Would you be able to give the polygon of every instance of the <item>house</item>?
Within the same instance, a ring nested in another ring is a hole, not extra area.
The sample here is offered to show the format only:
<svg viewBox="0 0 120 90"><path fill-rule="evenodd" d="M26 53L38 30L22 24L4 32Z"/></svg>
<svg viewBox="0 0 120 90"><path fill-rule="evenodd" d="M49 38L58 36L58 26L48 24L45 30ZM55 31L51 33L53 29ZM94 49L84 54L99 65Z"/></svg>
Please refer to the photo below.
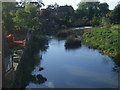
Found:
<svg viewBox="0 0 120 90"><path fill-rule="evenodd" d="M40 14L40 16L50 16L51 12L51 10L49 9L41 9Z"/></svg>
<svg viewBox="0 0 120 90"><path fill-rule="evenodd" d="M66 6L62 6L58 7L59 15L68 15L73 16L74 14L74 10L72 6L64 5Z"/></svg>
<svg viewBox="0 0 120 90"><path fill-rule="evenodd" d="M2 45L3 43L2 47L3 45L2 54L2 78L3 76L2 80L3 84L3 88L10 88L12 85L13 80L14 82L14 74L13 61L12 54L10 49L6 38L4 36L3 38Z"/></svg>
<svg viewBox="0 0 120 90"><path fill-rule="evenodd" d="M64 17L66 15L73 16L74 14L74 10L72 6L64 5L66 6L61 6L53 8L51 8L41 9L40 14L40 16L44 16L57 17Z"/></svg>

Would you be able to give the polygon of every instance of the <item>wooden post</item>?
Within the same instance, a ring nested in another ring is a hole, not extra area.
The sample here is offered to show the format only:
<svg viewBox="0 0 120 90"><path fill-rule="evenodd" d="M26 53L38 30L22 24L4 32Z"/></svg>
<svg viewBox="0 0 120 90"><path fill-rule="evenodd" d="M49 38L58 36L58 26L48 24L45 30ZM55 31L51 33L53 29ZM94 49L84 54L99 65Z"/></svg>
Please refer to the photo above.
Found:
<svg viewBox="0 0 120 90"><path fill-rule="evenodd" d="M2 2L0 0L0 90L2 89Z"/></svg>

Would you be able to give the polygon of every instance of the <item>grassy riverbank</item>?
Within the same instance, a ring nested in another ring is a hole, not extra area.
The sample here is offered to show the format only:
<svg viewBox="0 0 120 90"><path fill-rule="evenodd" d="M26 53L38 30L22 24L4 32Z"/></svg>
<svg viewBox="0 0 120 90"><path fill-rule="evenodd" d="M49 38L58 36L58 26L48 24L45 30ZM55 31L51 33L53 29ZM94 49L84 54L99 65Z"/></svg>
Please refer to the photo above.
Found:
<svg viewBox="0 0 120 90"><path fill-rule="evenodd" d="M120 54L118 44L118 40L119 36L118 35L118 30L119 32L118 28L115 27L117 26L113 26L110 28L101 28L97 27L99 28L94 28L87 32L83 34L84 39L83 41L91 47L97 49L99 49L101 53L106 54L111 57L114 58L118 59L118 57Z"/></svg>

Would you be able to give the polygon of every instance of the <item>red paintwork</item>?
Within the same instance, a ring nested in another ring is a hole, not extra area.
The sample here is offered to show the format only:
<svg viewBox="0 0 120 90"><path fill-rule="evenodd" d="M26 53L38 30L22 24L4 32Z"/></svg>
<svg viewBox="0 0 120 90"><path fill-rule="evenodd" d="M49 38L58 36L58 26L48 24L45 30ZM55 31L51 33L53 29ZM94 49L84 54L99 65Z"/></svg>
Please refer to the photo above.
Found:
<svg viewBox="0 0 120 90"><path fill-rule="evenodd" d="M7 35L6 37L10 46L10 48L13 48L18 45L23 44L27 44L23 41L15 41L14 36L11 34Z"/></svg>
<svg viewBox="0 0 120 90"><path fill-rule="evenodd" d="M21 44L25 44L25 42L23 41L14 41L14 43Z"/></svg>

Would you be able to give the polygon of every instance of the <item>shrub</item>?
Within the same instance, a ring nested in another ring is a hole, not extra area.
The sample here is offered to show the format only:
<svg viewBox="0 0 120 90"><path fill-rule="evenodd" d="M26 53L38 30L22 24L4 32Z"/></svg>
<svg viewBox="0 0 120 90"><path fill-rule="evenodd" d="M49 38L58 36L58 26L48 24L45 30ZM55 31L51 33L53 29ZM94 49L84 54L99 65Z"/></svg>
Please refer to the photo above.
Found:
<svg viewBox="0 0 120 90"><path fill-rule="evenodd" d="M71 37L68 37L65 43L65 47L67 48L71 48L80 47L81 45L81 39L77 38L74 38L73 36L69 36Z"/></svg>
<svg viewBox="0 0 120 90"><path fill-rule="evenodd" d="M106 28L110 28L111 27L110 20L108 18L104 17L102 19L102 26Z"/></svg>
<svg viewBox="0 0 120 90"><path fill-rule="evenodd" d="M116 58L117 55L118 57L118 52L117 54L118 50L117 52L118 48L117 49L118 45L118 41L119 37L118 39L119 35L118 37L118 31L113 30L106 28L93 28L92 30L83 34L84 40L83 41L88 44L94 48L96 48L100 49L101 52L108 55L108 56ZM91 36L93 37L90 37Z"/></svg>
<svg viewBox="0 0 120 90"><path fill-rule="evenodd" d="M48 47L47 44L48 46L48 41L47 37L37 34L38 35L32 35L30 41L28 43L32 49L32 51L36 51L35 52L39 50L39 49L44 50Z"/></svg>
<svg viewBox="0 0 120 90"><path fill-rule="evenodd" d="M57 34L58 37L65 38L73 34L70 30L62 30L61 32L60 30Z"/></svg>

